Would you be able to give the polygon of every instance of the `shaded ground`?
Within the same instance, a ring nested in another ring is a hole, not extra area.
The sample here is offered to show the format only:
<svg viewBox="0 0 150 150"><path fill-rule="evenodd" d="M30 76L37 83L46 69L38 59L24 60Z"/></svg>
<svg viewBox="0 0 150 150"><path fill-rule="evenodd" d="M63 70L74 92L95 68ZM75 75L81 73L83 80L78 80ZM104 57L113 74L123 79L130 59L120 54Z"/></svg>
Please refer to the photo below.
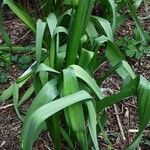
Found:
<svg viewBox="0 0 150 150"><path fill-rule="evenodd" d="M132 141L136 131L138 128L138 118L136 104L136 98L132 96L128 101L120 103L116 106L108 108L109 116L106 129L113 148L119 150L124 150L127 145ZM18 150L19 148L20 135L20 131L22 124L16 116L13 106L10 101L4 104L0 104L0 150ZM9 32L12 39L13 44L21 44L25 45L31 43L29 44L34 44L34 39L32 34L25 27L11 12L8 12L5 22L7 29ZM138 74L142 74L148 79L150 79L150 56L148 55L141 58L140 60L132 59L129 62L136 72ZM114 75L108 79L103 83L104 93L109 94L112 92L117 92L119 89L122 82L120 78L116 75ZM49 135L47 133L43 133L35 144L34 147L35 150L48 150L52 146ZM9 86L11 82L20 75L22 71L15 65L12 65L8 70L10 77L10 81L5 84L0 84L0 91ZM117 36L131 35L134 27L133 22L128 20L125 24L121 26L117 33ZM146 144L146 140L150 140L148 135L150 134L150 127L149 125L145 131L144 137L142 141L139 149L146 150L150 149L150 145ZM106 61L101 67L97 75L103 73L109 69L109 65ZM122 136L118 125L119 123L116 117L118 113L118 117L119 115L121 125L123 129L125 135L125 139L124 141ZM105 144L100 134L99 138L100 144L104 150L107 149ZM144 24L146 29L149 30L150 25L147 19ZM63 149L67 149L65 145L62 145ZM140 8L142 12L144 8Z"/></svg>

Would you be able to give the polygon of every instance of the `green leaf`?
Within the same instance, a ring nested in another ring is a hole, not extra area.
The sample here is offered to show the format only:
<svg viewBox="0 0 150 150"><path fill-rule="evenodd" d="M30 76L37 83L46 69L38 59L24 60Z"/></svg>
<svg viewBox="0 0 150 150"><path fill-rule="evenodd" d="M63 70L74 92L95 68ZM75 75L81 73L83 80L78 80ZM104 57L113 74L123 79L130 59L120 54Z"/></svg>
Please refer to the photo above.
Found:
<svg viewBox="0 0 150 150"><path fill-rule="evenodd" d="M106 55L107 59L108 59L112 66L114 66L120 62L124 60L124 61L125 62L125 60L126 60L124 56L119 50L112 42L108 42L108 43L105 55ZM125 63L124 63L124 66L118 69L117 72L123 79L127 79L125 78L130 77L133 79L136 77L134 72L128 63Z"/></svg>
<svg viewBox="0 0 150 150"><path fill-rule="evenodd" d="M92 102L93 101L90 101L86 102L88 109L89 113L88 120L88 125L92 140L96 150L98 150L99 149L98 144L97 135L96 128L97 122L97 118L95 108Z"/></svg>
<svg viewBox="0 0 150 150"><path fill-rule="evenodd" d="M113 33L115 33L116 25L116 16L117 18L116 13L116 5L115 0L108 0L111 6L113 14L113 20L112 27Z"/></svg>
<svg viewBox="0 0 150 150"><path fill-rule="evenodd" d="M113 34L112 29L110 24L107 20L100 17L97 17L93 16L92 19L96 24L97 22L98 27L101 26L105 32L107 36L110 41L113 41Z"/></svg>
<svg viewBox="0 0 150 150"><path fill-rule="evenodd" d="M96 38L95 39L96 44L99 46L103 44L103 43L108 41L109 40L108 37L107 37L103 35L101 36L100 36Z"/></svg>
<svg viewBox="0 0 150 150"><path fill-rule="evenodd" d="M101 91L95 80L83 69L79 66L75 65L71 65L70 67L74 69L76 76L81 79L90 87L100 100L103 99L104 96L103 96Z"/></svg>
<svg viewBox="0 0 150 150"><path fill-rule="evenodd" d="M69 127L70 128L75 132L78 140L82 146L83 149L88 149L87 145L88 145L87 141L87 137L85 131L85 122L83 110L82 105L81 103L78 103L71 106L70 106L64 110L65 114L65 116L67 123ZM63 96L66 96L74 93L78 91L79 91L78 82L76 78L76 76L74 70L72 68L68 68L63 70L63 92L62 90ZM77 116L79 117L74 117Z"/></svg>
<svg viewBox="0 0 150 150"><path fill-rule="evenodd" d="M69 41L68 41L66 57L66 64L67 66L75 63L75 60L77 56L81 37L84 32L86 27L84 23L86 22L84 22L87 16L86 17L87 13L87 10L86 10L88 6L88 4L86 0L82 0L82 1L80 0L75 12L71 25L70 32Z"/></svg>
<svg viewBox="0 0 150 150"><path fill-rule="evenodd" d="M4 0L4 3L8 5L12 10L25 24L34 32L36 31L35 23L27 12L24 11L23 8L19 8L19 6L17 6L17 4L11 0Z"/></svg>
<svg viewBox="0 0 150 150"><path fill-rule="evenodd" d="M10 98L13 94L14 89L14 85L12 84L9 88L4 91L0 97L0 102L3 102Z"/></svg>
<svg viewBox="0 0 150 150"><path fill-rule="evenodd" d="M1 96L0 97L0 102L3 102L7 100L12 96L13 96L14 88L14 84L16 84L17 83L19 88L23 86L25 84L29 77L28 77L22 81L18 83L17 82L12 84L9 88L4 91L3 92Z"/></svg>
<svg viewBox="0 0 150 150"><path fill-rule="evenodd" d="M64 33L68 35L68 33L67 29L61 26L57 27L56 27L53 33L55 35L59 33Z"/></svg>
<svg viewBox="0 0 150 150"><path fill-rule="evenodd" d="M17 78L16 82L18 83L22 82L30 77L35 71L35 61L22 75Z"/></svg>
<svg viewBox="0 0 150 150"><path fill-rule="evenodd" d="M33 101L32 105L31 106L28 111L27 116L27 118L37 109L44 105L45 104L46 104L50 102L55 98L58 96L58 92L56 86L57 82L54 78L53 80L50 80L40 91Z"/></svg>
<svg viewBox="0 0 150 150"><path fill-rule="evenodd" d="M98 37L98 34L94 25L90 20L89 22L86 29L87 34L89 37L91 44L93 43L95 38Z"/></svg>
<svg viewBox="0 0 150 150"><path fill-rule="evenodd" d="M136 148L139 144L141 140L143 133L144 130L148 124L150 120L150 108L149 110L150 106L150 82L143 77L141 75L140 78L139 84L137 90L138 107L140 123L139 131L136 136L133 142L128 148L128 150L132 150Z"/></svg>
<svg viewBox="0 0 150 150"><path fill-rule="evenodd" d="M45 71L57 74L61 74L59 72L52 68L47 66L48 65L46 65L42 63L37 67L36 73L41 72L45 72Z"/></svg>
<svg viewBox="0 0 150 150"><path fill-rule="evenodd" d="M79 64L81 67L85 69L88 68L90 62L94 54L94 52L89 51L83 48L82 48L79 60ZM86 63L85 64L85 62L86 62Z"/></svg>
<svg viewBox="0 0 150 150"><path fill-rule="evenodd" d="M54 36L54 31L57 32L55 31L57 24L57 19L55 14L54 13L50 13L47 19L48 26L50 31L51 37L52 39Z"/></svg>
<svg viewBox="0 0 150 150"><path fill-rule="evenodd" d="M28 119L32 113L38 109L42 106L50 102L55 99L58 95L59 94L56 86L57 82L55 79L54 80L50 80L39 92L38 94L33 101L33 102L29 109L28 110L25 120L25 121L28 120ZM44 121L38 129L36 134L34 134L34 139L35 141L38 137L38 134L44 129L46 128L46 125Z"/></svg>
<svg viewBox="0 0 150 150"><path fill-rule="evenodd" d="M36 57L37 65L39 65L41 60L41 55L42 47L44 32L46 27L46 23L41 21L42 20L38 20L37 23L36 38Z"/></svg>
<svg viewBox="0 0 150 150"><path fill-rule="evenodd" d="M21 142L21 146L22 150L32 150L32 146L34 141L34 137L37 131L37 130L42 123L48 118L57 112L69 106L78 102L87 100L91 98L91 96L85 91L80 91L65 97L63 97L47 104L41 107L32 113L30 117L26 120L23 126Z"/></svg>

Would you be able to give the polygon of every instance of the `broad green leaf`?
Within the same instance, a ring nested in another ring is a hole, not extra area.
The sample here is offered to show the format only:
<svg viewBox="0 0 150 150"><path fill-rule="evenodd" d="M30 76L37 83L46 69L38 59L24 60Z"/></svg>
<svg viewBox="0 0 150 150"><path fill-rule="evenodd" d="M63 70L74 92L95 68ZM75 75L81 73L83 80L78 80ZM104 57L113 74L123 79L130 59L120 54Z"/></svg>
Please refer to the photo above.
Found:
<svg viewBox="0 0 150 150"><path fill-rule="evenodd" d="M86 15L85 15L83 28L84 30L82 34L84 34L86 28L90 20L93 8L94 2L96 0L88 0L87 5L87 7L84 6L86 10ZM75 1L76 1L77 0L75 0Z"/></svg>
<svg viewBox="0 0 150 150"><path fill-rule="evenodd" d="M42 88L43 87L39 74L34 74L33 79L33 83L35 94L37 95Z"/></svg>
<svg viewBox="0 0 150 150"><path fill-rule="evenodd" d="M57 19L55 14L54 13L50 13L47 19L48 26L50 31L51 37L52 39L54 36L54 31L57 32L55 31L57 24Z"/></svg>
<svg viewBox="0 0 150 150"><path fill-rule="evenodd" d="M98 37L98 34L94 25L90 20L89 22L86 29L87 34L89 37L91 44L93 43L95 38Z"/></svg>
<svg viewBox="0 0 150 150"><path fill-rule="evenodd" d="M105 32L107 36L110 41L113 41L113 34L112 29L110 24L107 20L100 17L97 17L93 16L92 19L98 26L98 27L101 26Z"/></svg>
<svg viewBox="0 0 150 150"><path fill-rule="evenodd" d="M62 68L63 64L66 54L66 52L64 51L59 53L58 52L57 59L57 68L56 66L57 70L60 70Z"/></svg>
<svg viewBox="0 0 150 150"><path fill-rule="evenodd" d="M101 36L100 36L96 38L95 39L96 44L99 46L103 44L103 43L108 41L109 40L108 37L107 37L103 35Z"/></svg>
<svg viewBox="0 0 150 150"><path fill-rule="evenodd" d="M87 101L89 102L86 102L88 109L89 114L88 112L89 116L88 114L88 125L91 136L95 149L98 150L99 149L98 144L97 135L96 128L97 122L97 118L95 108L92 101Z"/></svg>
<svg viewBox="0 0 150 150"><path fill-rule="evenodd" d="M55 99L58 95L59 94L56 87L57 81L55 80L50 80L39 92L38 94L33 101L33 102L29 109L28 110L25 120L27 120L33 112L42 106L50 102ZM39 133L45 129L46 129L46 125L44 121L38 129L37 132L34 136L34 140L36 140L38 137Z"/></svg>
<svg viewBox="0 0 150 150"><path fill-rule="evenodd" d="M87 145L88 145L87 141L87 137L85 131L85 122L83 110L81 102L76 104L72 105L67 108L64 110L65 114L65 116L67 123L69 127L70 128L75 132L78 140L82 146L83 149L88 149ZM63 70L63 92L62 90L63 96L66 96L74 93L78 91L79 91L79 89L78 83L74 70L72 68L68 68ZM79 117L74 117L77 116Z"/></svg>
<svg viewBox="0 0 150 150"><path fill-rule="evenodd" d="M96 82L86 71L79 66L75 65L71 65L70 67L74 69L76 76L81 79L90 87L100 100L104 98L104 96L103 96L101 91Z"/></svg>
<svg viewBox="0 0 150 150"><path fill-rule="evenodd" d="M137 95L138 107L140 123L139 131L136 136L133 142L129 147L128 150L132 150L136 148L139 144L141 140L144 130L148 124L150 120L150 108L149 110L150 106L150 82L143 77L141 75L140 78L139 84L137 90Z"/></svg>
<svg viewBox="0 0 150 150"><path fill-rule="evenodd" d="M37 65L39 65L41 60L42 45L43 41L44 32L46 27L46 23L41 21L42 20L38 20L37 22L36 37L36 57Z"/></svg>
<svg viewBox="0 0 150 150"><path fill-rule="evenodd" d="M70 9L65 12L60 16L59 16L58 20L58 24L61 24L63 22L63 18L65 21L66 16L67 17L71 18L72 13L72 9Z"/></svg>
<svg viewBox="0 0 150 150"><path fill-rule="evenodd" d="M35 23L27 12L24 11L23 8L19 8L19 6L17 6L17 5L14 1L10 0L4 0L4 3L8 5L11 9L24 23L34 32L36 31Z"/></svg>
<svg viewBox="0 0 150 150"><path fill-rule="evenodd" d="M94 39L93 49L94 55L90 63L90 67L93 72L100 66L101 63L102 65L103 60L98 59L98 56L97 58L98 54L99 48L101 45L109 40L108 37L107 37L103 35L101 36L100 36Z"/></svg>
<svg viewBox="0 0 150 150"><path fill-rule="evenodd" d="M112 29L113 33L115 33L116 25L116 16L117 18L116 13L116 5L115 0L108 0L111 6L113 14L113 18Z"/></svg>
<svg viewBox="0 0 150 150"><path fill-rule="evenodd" d="M49 73L47 72L39 72L39 77L41 81L43 87L48 81L49 79Z"/></svg>
<svg viewBox="0 0 150 150"><path fill-rule="evenodd" d="M129 64L124 61L126 60L124 56L114 44L110 42L108 42L108 43L105 55L106 55L107 58L113 67L114 66L118 64L118 63L122 61L124 62L123 65L125 65L117 70L117 71L120 76L124 79L125 79L130 76L133 80L136 76L135 75L135 74Z"/></svg>
<svg viewBox="0 0 150 150"><path fill-rule="evenodd" d="M56 27L53 33L55 35L59 33L64 33L68 35L68 33L67 29L61 26L57 26L59 27Z"/></svg>
<svg viewBox="0 0 150 150"><path fill-rule="evenodd" d="M36 73L41 72L46 72L44 71L51 72L57 74L61 74L59 72L52 68L47 66L48 65L46 65L42 63L37 67Z"/></svg>
<svg viewBox="0 0 150 150"><path fill-rule="evenodd" d="M83 48L82 48L79 60L79 65L83 68L85 69L88 68L90 62L94 54L94 53ZM85 62L86 62L86 63L85 64Z"/></svg>
<svg viewBox="0 0 150 150"><path fill-rule="evenodd" d="M73 0L64 0L63 4L64 3L66 5L71 5L71 1Z"/></svg>
<svg viewBox="0 0 150 150"><path fill-rule="evenodd" d="M41 90L38 94L33 101L32 105L31 106L28 111L27 116L27 118L37 109L44 105L45 104L49 103L50 102L55 98L58 96L58 92L56 87L57 81L55 80L50 80Z"/></svg>
<svg viewBox="0 0 150 150"><path fill-rule="evenodd" d="M85 91L80 91L65 97L63 97L47 104L41 107L32 113L30 117L26 120L23 126L21 142L21 149L24 150L32 150L32 146L34 141L34 136L35 136L38 129L41 124L48 118L57 112L69 106L78 102L87 100L91 98L91 96Z"/></svg>
<svg viewBox="0 0 150 150"><path fill-rule="evenodd" d="M75 63L76 58L78 53L78 50L80 42L81 37L85 30L84 25L85 21L84 23L87 13L86 9L88 6L88 4L86 0L82 0L82 1L80 0L75 12L74 16L73 17L72 24L71 22L70 35L68 41L66 57L66 64L67 66Z"/></svg>
<svg viewBox="0 0 150 150"><path fill-rule="evenodd" d="M3 102L9 99L13 94L14 89L14 85L13 84L1 94L0 98L0 102Z"/></svg>

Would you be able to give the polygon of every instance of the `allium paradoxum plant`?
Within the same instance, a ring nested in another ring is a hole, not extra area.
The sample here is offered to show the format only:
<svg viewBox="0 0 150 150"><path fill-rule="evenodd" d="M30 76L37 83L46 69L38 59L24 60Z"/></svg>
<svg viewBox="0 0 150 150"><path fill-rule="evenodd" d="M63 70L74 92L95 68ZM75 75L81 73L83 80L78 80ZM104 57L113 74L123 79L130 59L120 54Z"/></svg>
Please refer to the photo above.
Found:
<svg viewBox="0 0 150 150"><path fill-rule="evenodd" d="M97 138L98 134L103 133L103 128L106 121L106 108L117 102L118 102L125 98L135 95L138 97L138 105L140 117L140 129L132 145L127 149L134 149L140 141L143 131L150 119L149 115L150 97L150 83L143 77L137 77L123 55L113 43L113 32L116 24L115 1L109 1L113 14L112 24L104 18L90 15L93 7L94 0L82 0L74 1L66 0L64 4L69 4L68 10L61 15L55 12L57 4L57 1L51 1L53 4L48 11L44 10L46 12L51 11L47 17L46 15L44 21L38 20L35 29L35 24L33 20L11 0L5 0L5 2L31 29L36 35L36 43L35 47L36 55L36 61L17 79L15 83L2 93L0 100L4 101L13 96L14 106L17 114L22 121L24 121L21 137L21 149L26 150L31 150L34 142L43 130L48 130L55 148L57 150L61 149L61 136L65 139L71 149L76 149L78 145L82 150L94 149L98 150L100 146ZM101 83L116 71L124 81L120 91L116 94L106 97L102 94L101 89L98 85L97 82ZM113 67L104 76L95 81L93 74L97 69L106 59L107 59ZM22 109L22 105L32 96L33 101L25 115L26 116L21 115ZM28 80L33 81L20 100L19 90ZM103 45L107 47L103 56L99 57L98 56L99 47ZM108 145L108 148L112 148L107 136L103 136ZM49 1L45 4L48 5Z"/></svg>

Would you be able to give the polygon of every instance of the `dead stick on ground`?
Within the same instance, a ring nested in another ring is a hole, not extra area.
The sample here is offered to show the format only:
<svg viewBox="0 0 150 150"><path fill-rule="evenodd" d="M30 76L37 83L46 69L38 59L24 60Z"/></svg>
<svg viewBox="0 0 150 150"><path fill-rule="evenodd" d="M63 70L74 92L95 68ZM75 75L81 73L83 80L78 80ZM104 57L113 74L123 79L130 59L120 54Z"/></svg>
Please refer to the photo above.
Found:
<svg viewBox="0 0 150 150"><path fill-rule="evenodd" d="M114 108L116 116L116 117L120 131L123 139L125 142L126 139L122 126L118 113L117 107L115 103L114 105Z"/></svg>
<svg viewBox="0 0 150 150"><path fill-rule="evenodd" d="M1 105L0 110L8 108L13 106L13 104L7 104L9 105L2 106Z"/></svg>

